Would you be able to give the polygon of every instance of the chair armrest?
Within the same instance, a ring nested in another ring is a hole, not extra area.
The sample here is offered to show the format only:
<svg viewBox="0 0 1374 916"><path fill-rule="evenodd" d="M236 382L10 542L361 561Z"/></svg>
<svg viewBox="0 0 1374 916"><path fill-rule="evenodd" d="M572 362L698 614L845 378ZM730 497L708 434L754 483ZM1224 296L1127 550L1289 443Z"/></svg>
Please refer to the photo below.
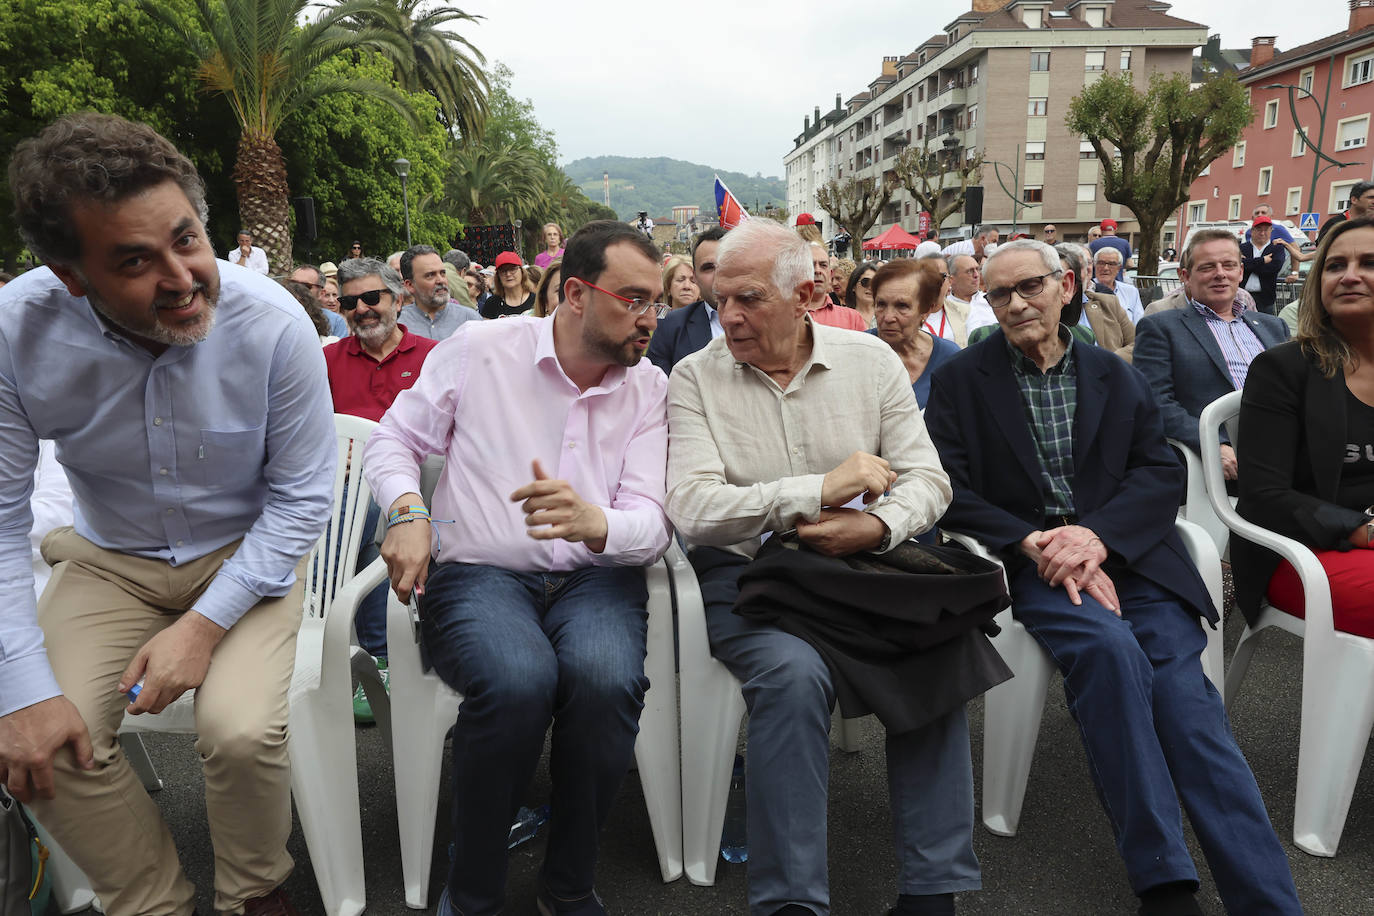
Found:
<svg viewBox="0 0 1374 916"><path fill-rule="evenodd" d="M333 601L323 614L322 660L332 657L348 659L353 619L363 598L374 588L387 579L387 568L384 560L379 557L346 581L336 594ZM315 671L316 678L325 665L321 664ZM319 685L312 683L307 685L312 689Z"/></svg>

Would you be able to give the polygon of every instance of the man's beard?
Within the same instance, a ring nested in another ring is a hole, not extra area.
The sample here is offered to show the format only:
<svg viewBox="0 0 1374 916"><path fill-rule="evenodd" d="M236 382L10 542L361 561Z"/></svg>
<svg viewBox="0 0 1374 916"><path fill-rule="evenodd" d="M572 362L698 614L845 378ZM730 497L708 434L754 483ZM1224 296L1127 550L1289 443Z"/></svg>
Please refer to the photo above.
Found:
<svg viewBox="0 0 1374 916"><path fill-rule="evenodd" d="M397 317L395 313L389 312L376 312L379 319L377 324L365 327L355 322L353 329L354 335L365 345L371 347L378 347L390 337L397 325Z"/></svg>
<svg viewBox="0 0 1374 916"><path fill-rule="evenodd" d="M166 325L159 321L157 314L159 309L167 308L186 296L166 296L155 299L149 312L147 323L135 326L124 317L117 315L93 286L83 277L78 275L86 289L86 299L110 323L128 332L156 343L174 346L190 346L204 341L212 331L215 321L219 293L218 282L213 289L198 281L193 284L190 295L200 292L205 302L205 309L192 321L173 326Z"/></svg>
<svg viewBox="0 0 1374 916"><path fill-rule="evenodd" d="M582 340L588 354L628 368L637 365L643 357L645 351L640 350L634 346L634 341L646 335L637 329L633 335L618 341L605 333L595 319L583 320Z"/></svg>
<svg viewBox="0 0 1374 916"><path fill-rule="evenodd" d="M429 311L437 311L446 306L450 298L448 288L446 284L441 283L436 285L427 298L422 298L418 291L414 297L417 306Z"/></svg>

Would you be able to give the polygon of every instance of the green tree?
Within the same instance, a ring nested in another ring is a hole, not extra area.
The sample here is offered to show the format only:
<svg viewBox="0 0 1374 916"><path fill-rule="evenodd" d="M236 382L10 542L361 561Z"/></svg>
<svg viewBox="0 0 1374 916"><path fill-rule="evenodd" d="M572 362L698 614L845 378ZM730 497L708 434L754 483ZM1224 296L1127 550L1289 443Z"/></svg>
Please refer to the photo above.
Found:
<svg viewBox="0 0 1374 916"><path fill-rule="evenodd" d="M198 76L209 91L226 96L240 129L233 172L241 220L267 253L273 270L284 271L292 261L286 161L275 137L288 117L335 93L352 92L380 99L412 121L415 117L406 97L390 83L368 78L329 76L321 67L332 58L349 50L386 47L401 55L406 49L395 33L377 29L348 30L339 23L372 4L372 0L349 0L324 8L318 19L299 25L311 0L195 0L195 22L189 25L168 0L139 0L142 6L183 38L200 61Z"/></svg>
<svg viewBox="0 0 1374 916"><path fill-rule="evenodd" d="M297 230L293 244L297 260L339 260L355 237L363 242L365 251L383 256L404 246L404 217L402 188L391 164L400 157L411 162L408 184L413 242L446 250L461 231L462 221L439 207L448 159L449 136L443 124L432 118L433 97L419 91L408 95L409 103L419 122L418 129L387 104L359 94L335 94L321 99L306 111L299 111L282 126L281 143L286 156L287 174L295 195L313 198L319 237L311 247ZM354 55L342 55L322 65L322 75L342 79L387 79L392 64L377 53L364 52Z"/></svg>
<svg viewBox="0 0 1374 916"><path fill-rule="evenodd" d="M485 139L481 142L470 142L452 149L444 189L446 211L467 224L485 225L510 222L537 208L541 194L541 164L530 149Z"/></svg>
<svg viewBox="0 0 1374 916"><path fill-rule="evenodd" d="M898 180L911 196L918 208L931 214L932 233L937 236L945 219L963 210L968 186L981 182L984 156L980 150L971 158L963 156L957 147L946 154L932 152L926 139L920 148L909 147L903 150L894 161L893 168Z"/></svg>
<svg viewBox="0 0 1374 916"><path fill-rule="evenodd" d="M438 107L438 116L445 126L464 137L480 137L486 116L488 83L484 72L485 58L469 40L444 26L453 23L475 23L482 18L448 6L423 7L427 0L375 0L373 6L355 14L343 24L356 31L372 28L396 32L405 48L400 54L387 47L381 49L392 62L394 79L406 92L424 91L431 95Z"/></svg>
<svg viewBox="0 0 1374 916"><path fill-rule="evenodd" d="M8 162L17 143L63 115L82 110L94 110L148 123L168 138L195 163L207 186L207 196L219 246L227 251L237 227L233 186L224 171L236 136L225 100L198 95L195 69L198 63L184 42L123 0L6 0L0 4L0 124L0 161ZM0 263L13 270L24 247L11 220L0 220ZM0 213L10 214L13 205L7 182L0 181ZM168 0L169 8L186 19L191 14L193 0Z"/></svg>
<svg viewBox="0 0 1374 916"><path fill-rule="evenodd" d="M1071 131L1083 134L1090 142L1103 168L1105 199L1129 208L1141 225L1138 268L1143 275L1155 272L1163 226L1177 208L1189 200L1189 189L1205 167L1234 145L1254 116L1243 89L1233 76L1211 77L1196 89L1191 89L1188 73L1166 74L1153 74L1145 91L1140 91L1128 74L1102 76L1070 102L1066 124Z"/></svg>
<svg viewBox="0 0 1374 916"><path fill-rule="evenodd" d="M860 250L866 232L877 220L882 210L890 200L895 190L896 185L886 179L850 177L846 179L831 179L817 189L817 201L823 209L830 213L851 237L851 244L856 252Z"/></svg>
<svg viewBox="0 0 1374 916"><path fill-rule="evenodd" d="M558 159L558 147L553 133L538 122L531 99L519 99L512 94L511 83L514 73L504 63L497 61L487 73L489 83L487 115L483 133L483 141L497 147L502 146L532 151L542 162L555 163Z"/></svg>

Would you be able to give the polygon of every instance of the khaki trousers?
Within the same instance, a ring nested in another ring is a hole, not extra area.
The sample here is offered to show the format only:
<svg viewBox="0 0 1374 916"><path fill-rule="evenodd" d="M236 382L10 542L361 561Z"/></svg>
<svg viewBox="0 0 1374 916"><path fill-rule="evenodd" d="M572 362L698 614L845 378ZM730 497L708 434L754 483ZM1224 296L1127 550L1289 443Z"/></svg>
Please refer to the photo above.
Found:
<svg viewBox="0 0 1374 916"><path fill-rule="evenodd" d="M194 888L182 871L169 830L122 753L116 737L128 699L116 692L119 678L139 648L190 610L239 542L181 566L102 549L67 527L53 530L42 542L42 556L55 569L37 607L49 658L63 692L78 708L91 734L96 767L90 772L77 769L68 750L59 753L55 763L56 799L32 805L39 820L85 872L109 916L188 916L194 909ZM290 774L287 746L288 697L303 599L303 559L295 587L283 598L265 599L243 615L215 648L205 681L195 692L196 747L203 761L207 815L215 854L215 909L221 913L242 914L244 901L272 891L288 876L293 864L285 848L291 825Z"/></svg>

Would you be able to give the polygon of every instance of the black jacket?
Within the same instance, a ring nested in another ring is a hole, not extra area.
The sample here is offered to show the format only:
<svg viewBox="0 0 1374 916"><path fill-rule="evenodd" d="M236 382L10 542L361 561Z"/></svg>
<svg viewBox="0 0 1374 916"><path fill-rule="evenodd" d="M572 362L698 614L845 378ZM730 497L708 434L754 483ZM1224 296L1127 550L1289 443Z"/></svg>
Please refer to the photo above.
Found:
<svg viewBox="0 0 1374 916"><path fill-rule="evenodd" d="M735 613L750 619L770 623L812 645L827 663L842 713L849 718L875 713L891 735L918 729L1013 676L980 627L996 628L991 619L1009 603L999 567L958 549L904 543L882 555L864 553L842 558L826 557L801 544L794 535L771 537L740 576Z"/></svg>

